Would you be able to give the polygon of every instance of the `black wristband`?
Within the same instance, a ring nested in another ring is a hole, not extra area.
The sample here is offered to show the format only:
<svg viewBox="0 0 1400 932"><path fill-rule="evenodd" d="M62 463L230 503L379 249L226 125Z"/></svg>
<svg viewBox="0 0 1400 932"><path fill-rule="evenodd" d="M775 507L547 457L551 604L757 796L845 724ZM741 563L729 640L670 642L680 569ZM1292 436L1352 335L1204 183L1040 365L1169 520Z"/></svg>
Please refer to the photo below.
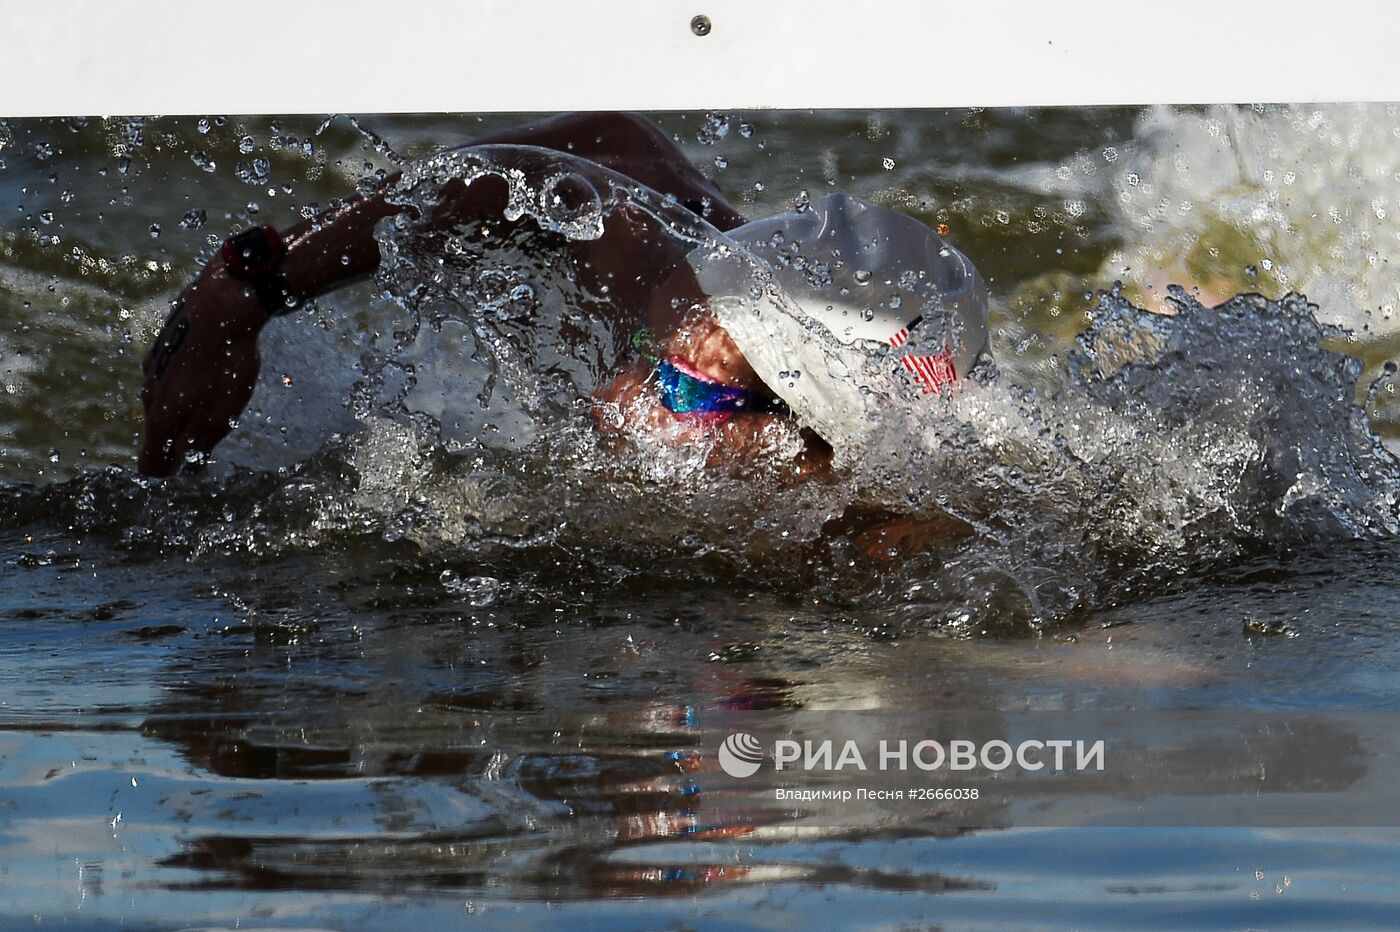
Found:
<svg viewBox="0 0 1400 932"><path fill-rule="evenodd" d="M280 316L296 310L305 303L305 299L292 288L284 272L280 268L265 272L251 279L251 283L269 316Z"/></svg>
<svg viewBox="0 0 1400 932"><path fill-rule="evenodd" d="M305 304L305 297L293 289L281 267L281 263L286 254L286 246L279 233L271 226L264 225L246 230L227 240L221 248L221 255L231 276L250 283L269 316L279 316L290 312Z"/></svg>

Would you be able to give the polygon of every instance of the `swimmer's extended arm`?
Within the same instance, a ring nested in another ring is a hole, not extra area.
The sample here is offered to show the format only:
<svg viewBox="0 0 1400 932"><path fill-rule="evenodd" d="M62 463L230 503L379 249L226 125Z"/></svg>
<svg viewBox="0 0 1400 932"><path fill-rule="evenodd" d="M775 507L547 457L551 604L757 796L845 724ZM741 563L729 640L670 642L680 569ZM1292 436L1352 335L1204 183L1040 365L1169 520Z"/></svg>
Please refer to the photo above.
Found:
<svg viewBox="0 0 1400 932"><path fill-rule="evenodd" d="M210 452L228 432L250 397L259 367L256 339L269 318L248 286L230 277L217 256L181 295L144 364L145 378L142 394L147 423L137 465L147 475L167 475ZM626 114L576 114L553 118L490 136L475 143L532 145L569 153L624 174L683 202L705 203L710 221L724 230L744 221L668 138L643 118ZM350 200L282 233L288 251L280 267L293 291L308 299L323 294L372 273L380 260L374 229L378 222L405 209L390 203L382 191L369 197ZM656 244L643 231L618 221L602 239L589 244L588 267L618 284L612 294L624 300L626 288L641 294L669 265L652 254ZM449 183L429 225L447 226L480 218L499 216L506 202L505 184L488 176L471 185Z"/></svg>
<svg viewBox="0 0 1400 932"><path fill-rule="evenodd" d="M209 263L196 280L182 292L143 365L145 378L141 396L147 418L137 466L145 475L162 476L173 472L183 463L194 465L227 434L252 395L259 368L257 339L268 313L248 283L231 278L220 261Z"/></svg>
<svg viewBox="0 0 1400 932"><path fill-rule="evenodd" d="M653 124L639 115L623 113L583 113L560 115L474 140L470 145L511 145L532 146L565 153L624 175L692 207L718 229L727 230L744 223L744 218L723 196L716 186L699 172L682 151ZM310 298L372 273L380 260L373 232L377 222L404 209L388 202L384 189L368 198L357 199L289 229L284 235L289 247L284 269L293 288ZM506 188L497 179L483 178L469 187L459 184L450 189L429 224L445 227L483 217L498 217L506 202ZM398 180L397 174L386 179L385 190Z"/></svg>
<svg viewBox="0 0 1400 932"><path fill-rule="evenodd" d="M725 198L715 185L697 170L684 153L651 122L633 113L584 113L560 115L477 139L471 145L509 145L532 146L568 154L623 175L691 207L716 228L728 231L746 220ZM289 247L283 267L293 288L307 297L320 295L373 272L380 258L373 228L382 219L404 209L388 202L386 191L399 179L396 174L386 180L385 189L369 197L357 199L289 229L284 235ZM429 225L446 227L484 217L498 217L506 204L506 188L498 179L484 177L471 185L451 184ZM632 262L646 259L633 249L618 250L605 239L590 251Z"/></svg>

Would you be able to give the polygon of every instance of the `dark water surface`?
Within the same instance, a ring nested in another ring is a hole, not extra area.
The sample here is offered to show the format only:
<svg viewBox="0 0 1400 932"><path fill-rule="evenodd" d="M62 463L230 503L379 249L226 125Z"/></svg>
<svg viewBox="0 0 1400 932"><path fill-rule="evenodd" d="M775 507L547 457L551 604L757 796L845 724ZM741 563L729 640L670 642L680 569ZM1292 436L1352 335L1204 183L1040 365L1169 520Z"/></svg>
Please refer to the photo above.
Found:
<svg viewBox="0 0 1400 932"><path fill-rule="evenodd" d="M715 724L737 709L784 717L825 709L872 709L915 722L923 710L1392 710L1400 708L1395 463L1367 430L1390 433L1390 309L1397 283L1386 265L1400 211L1390 109L660 115L661 124L753 215L785 208L799 191L839 187L946 223L991 284L1000 381L967 390L985 432L964 451L1000 483L952 501L987 521L976 543L895 569L814 539L809 521L830 502L716 483L714 497L677 485L684 468L600 465L585 441L549 445L498 409L485 423L520 442L473 446L475 414L453 423L481 370L452 370L425 337L396 338L402 310L366 284L268 332L261 409L233 436L221 466L198 478L151 484L133 475L139 362L173 294L215 242L250 220L284 225L394 162L340 117L318 134L319 119L12 121L0 130L0 844L0 925L398 927L464 923L648 928L689 926L1386 927L1400 902L1400 829L1193 827L960 828L955 816L823 826L705 822L693 787ZM1148 324L1111 299L1074 357L1094 289L1124 280L1128 297L1147 304L1161 278L1236 291L1307 291L1319 318L1354 334L1318 330L1289 303L1236 302L1232 315L1193 310L1178 324ZM501 124L499 118L367 118L396 152L418 157ZM345 404L368 375L412 372L419 402ZM1134 371L1176 390L1143 389Z"/></svg>

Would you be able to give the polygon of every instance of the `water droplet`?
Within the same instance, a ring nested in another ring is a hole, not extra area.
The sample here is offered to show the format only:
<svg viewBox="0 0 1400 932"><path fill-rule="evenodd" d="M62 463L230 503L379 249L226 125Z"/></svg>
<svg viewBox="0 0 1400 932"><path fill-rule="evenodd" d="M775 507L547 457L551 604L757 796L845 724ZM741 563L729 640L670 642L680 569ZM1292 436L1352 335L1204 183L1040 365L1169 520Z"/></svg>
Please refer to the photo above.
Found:
<svg viewBox="0 0 1400 932"><path fill-rule="evenodd" d="M39 215L40 222L44 224L51 224L54 220L54 215L52 211L44 210Z"/></svg>
<svg viewBox="0 0 1400 932"><path fill-rule="evenodd" d="M259 157L247 162L238 162L235 168L235 173L240 180L247 184L254 185L261 185L267 182L270 172L270 161L266 158Z"/></svg>
<svg viewBox="0 0 1400 932"><path fill-rule="evenodd" d="M56 449L51 448L48 453L48 458L50 462L55 464L60 462L60 452Z"/></svg>
<svg viewBox="0 0 1400 932"><path fill-rule="evenodd" d="M717 169L723 170L728 168L729 164L728 159L722 156L717 156L714 160L714 164Z"/></svg>
<svg viewBox="0 0 1400 932"><path fill-rule="evenodd" d="M469 604L475 607L487 606L495 602L503 584L498 579L488 576L474 576L464 579L448 568L440 574L439 581L446 590L465 596Z"/></svg>
<svg viewBox="0 0 1400 932"><path fill-rule="evenodd" d="M859 284L864 285L870 283L873 274L867 270L857 270L854 274L855 281Z"/></svg>
<svg viewBox="0 0 1400 932"><path fill-rule="evenodd" d="M184 215L179 224L182 229L191 230L197 230L201 228L205 225L207 218L206 210L201 209L193 209Z"/></svg>
<svg viewBox="0 0 1400 932"><path fill-rule="evenodd" d="M246 135L240 138L238 145L239 152L243 154L251 153L255 147L255 141L250 135Z"/></svg>
<svg viewBox="0 0 1400 932"><path fill-rule="evenodd" d="M214 172L216 169L216 163L202 150L196 150L190 154L191 160L197 167L206 172Z"/></svg>
<svg viewBox="0 0 1400 932"><path fill-rule="evenodd" d="M159 237L161 233L161 226L157 223L151 223L148 229L149 234L152 239L155 239Z"/></svg>
<svg viewBox="0 0 1400 932"><path fill-rule="evenodd" d="M746 123L740 123L738 131L740 136L744 138L751 138L754 132L754 128L752 124Z"/></svg>
<svg viewBox="0 0 1400 932"><path fill-rule="evenodd" d="M886 157L881 160L884 170L893 170L895 167L895 162L891 157Z"/></svg>
<svg viewBox="0 0 1400 932"><path fill-rule="evenodd" d="M702 145L711 145L728 136L729 131L729 122L728 117L722 114L708 113L705 117L705 122L697 132L696 141Z"/></svg>
<svg viewBox="0 0 1400 932"><path fill-rule="evenodd" d="M197 123L196 127L198 132L203 135L207 135L211 131L212 125L208 118L201 118Z"/></svg>

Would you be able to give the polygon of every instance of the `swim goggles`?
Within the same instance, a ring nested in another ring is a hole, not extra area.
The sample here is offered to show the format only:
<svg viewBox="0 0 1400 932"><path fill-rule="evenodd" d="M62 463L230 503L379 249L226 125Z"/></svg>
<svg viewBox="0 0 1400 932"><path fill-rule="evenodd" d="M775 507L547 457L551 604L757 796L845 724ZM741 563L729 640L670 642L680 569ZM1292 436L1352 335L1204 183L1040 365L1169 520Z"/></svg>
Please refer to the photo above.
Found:
<svg viewBox="0 0 1400 932"><path fill-rule="evenodd" d="M787 405L779 399L763 395L755 391L728 385L710 380L682 361L673 357L661 362L656 372L657 394L663 406L675 414L748 413L790 414Z"/></svg>

